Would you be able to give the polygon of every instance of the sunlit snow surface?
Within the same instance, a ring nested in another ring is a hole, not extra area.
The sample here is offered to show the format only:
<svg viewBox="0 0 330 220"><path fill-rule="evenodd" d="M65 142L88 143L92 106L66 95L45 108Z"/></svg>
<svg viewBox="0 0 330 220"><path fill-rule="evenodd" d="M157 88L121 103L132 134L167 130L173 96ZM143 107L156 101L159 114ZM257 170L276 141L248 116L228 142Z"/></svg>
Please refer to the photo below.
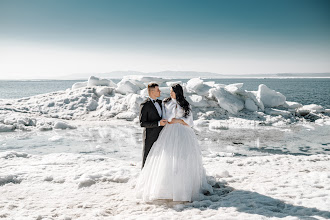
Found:
<svg viewBox="0 0 330 220"><path fill-rule="evenodd" d="M330 219L330 159L329 150L330 142L328 125L293 126L285 128L261 128L249 129L229 128L225 130L211 131L206 128L195 130L202 148L204 164L215 192L213 195L206 195L204 200L190 203L175 203L168 201L157 201L153 203L144 203L135 199L134 185L140 170L142 149L142 130L138 125L131 122L89 122L75 121L76 130L62 130L2 133L1 138L0 169L0 216L6 219L118 219L135 219L156 218L189 219L324 219Z"/></svg>
<svg viewBox="0 0 330 220"><path fill-rule="evenodd" d="M214 87L213 94L223 101L222 106L236 114L229 114L218 106L215 99L207 99L205 88L213 87L196 80L186 88L193 90L190 97L194 103L194 129L202 150L203 162L215 194L205 195L203 200L190 203L165 201L156 201L152 203L145 203L135 198L134 186L140 171L142 154L142 128L138 125L136 102L140 102L143 96L122 95L103 96L112 89L99 88L93 89L78 89L76 93L70 91L41 95L20 101L8 100L0 102L0 202L0 219L172 219L330 219L330 135L329 111L317 105L310 105L301 107L299 103L287 102L281 106L261 110L262 104L256 93L240 90L238 83L228 87ZM230 100L239 100L242 96L249 102L241 111L239 101L233 106ZM137 85L125 82L121 87L138 90ZM293 115L291 108L300 108L299 118ZM274 99L270 105L277 105L282 99ZM209 105L208 110L197 106L205 104ZM246 111L257 107L258 112ZM87 99L80 99L79 95L86 95ZM210 112L212 108L219 111Z"/></svg>

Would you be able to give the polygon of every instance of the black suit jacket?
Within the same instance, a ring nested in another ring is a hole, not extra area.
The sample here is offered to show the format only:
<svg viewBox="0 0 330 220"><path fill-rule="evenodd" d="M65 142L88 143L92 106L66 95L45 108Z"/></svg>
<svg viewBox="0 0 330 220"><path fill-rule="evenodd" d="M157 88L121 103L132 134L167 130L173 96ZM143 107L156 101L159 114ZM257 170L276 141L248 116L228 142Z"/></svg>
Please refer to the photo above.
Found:
<svg viewBox="0 0 330 220"><path fill-rule="evenodd" d="M158 112L154 104L150 98L148 98L143 102L141 103L140 108L140 113L139 117L140 121L140 126L144 128L143 135L143 155L142 168L143 168L147 157L150 150L153 144L158 138L159 134L164 126L158 126L158 120L159 122L162 118L163 117L159 116ZM158 100L157 101L162 109L162 101Z"/></svg>

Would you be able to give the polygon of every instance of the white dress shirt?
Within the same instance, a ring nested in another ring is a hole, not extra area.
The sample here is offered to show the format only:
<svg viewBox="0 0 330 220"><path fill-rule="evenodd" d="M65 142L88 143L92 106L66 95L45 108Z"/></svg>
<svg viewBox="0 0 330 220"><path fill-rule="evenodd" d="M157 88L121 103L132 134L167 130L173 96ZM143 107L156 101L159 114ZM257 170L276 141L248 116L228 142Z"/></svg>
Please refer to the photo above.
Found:
<svg viewBox="0 0 330 220"><path fill-rule="evenodd" d="M151 101L152 99L153 103L157 110L160 117L162 117L162 111L161 107L157 101L149 97ZM158 121L158 126L160 126L160 121Z"/></svg>
<svg viewBox="0 0 330 220"><path fill-rule="evenodd" d="M162 117L162 111L161 107L157 101L151 98L150 98L153 102L153 103L157 110L160 117Z"/></svg>

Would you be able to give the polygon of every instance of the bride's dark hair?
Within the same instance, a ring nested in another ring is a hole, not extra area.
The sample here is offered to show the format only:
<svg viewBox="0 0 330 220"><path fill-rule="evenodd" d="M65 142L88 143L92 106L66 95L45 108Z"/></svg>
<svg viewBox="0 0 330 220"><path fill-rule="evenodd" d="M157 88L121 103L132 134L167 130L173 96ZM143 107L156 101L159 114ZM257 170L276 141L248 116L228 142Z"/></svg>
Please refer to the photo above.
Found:
<svg viewBox="0 0 330 220"><path fill-rule="evenodd" d="M190 113L191 111L189 103L185 98L183 94L183 89L181 85L179 84L175 84L171 86L171 87L174 92L176 96L176 100L179 105L183 108L184 112L184 117L187 117ZM166 103L170 101L171 99L171 97L164 99L164 103Z"/></svg>

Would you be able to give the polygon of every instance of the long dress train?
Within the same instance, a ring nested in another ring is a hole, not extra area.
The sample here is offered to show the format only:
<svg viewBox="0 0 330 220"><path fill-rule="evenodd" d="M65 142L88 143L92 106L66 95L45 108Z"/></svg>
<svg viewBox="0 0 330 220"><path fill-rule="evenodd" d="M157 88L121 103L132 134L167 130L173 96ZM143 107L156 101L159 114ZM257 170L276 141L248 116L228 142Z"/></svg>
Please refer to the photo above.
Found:
<svg viewBox="0 0 330 220"><path fill-rule="evenodd" d="M200 147L195 134L192 128L193 122L192 113L186 117L183 117L184 113L182 108L178 105L175 99L173 99L164 105L165 111L165 117L169 122L174 118L183 119L189 126L183 125L178 123L174 124L167 124L162 130L157 141L153 145L148 155L147 159L136 184L136 197L145 201L150 201L158 199L169 199L175 201L192 201L201 199L203 191L213 192L212 188L207 182L204 168L202 164L202 157Z"/></svg>

